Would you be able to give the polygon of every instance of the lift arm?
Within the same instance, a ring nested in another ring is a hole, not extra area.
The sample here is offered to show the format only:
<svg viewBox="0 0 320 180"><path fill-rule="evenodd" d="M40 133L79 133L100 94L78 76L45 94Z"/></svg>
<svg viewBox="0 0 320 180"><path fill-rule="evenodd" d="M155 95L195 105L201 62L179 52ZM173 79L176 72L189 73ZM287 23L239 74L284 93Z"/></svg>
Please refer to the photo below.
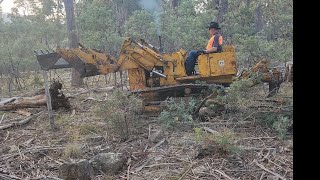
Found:
<svg viewBox="0 0 320 180"><path fill-rule="evenodd" d="M93 76L101 74L108 74L114 72L128 70L137 68L146 70L152 72L154 67L159 66L166 66L167 62L163 58L162 56L156 48L142 40L137 42L128 37L124 42L122 46L118 60L110 55L94 49L86 48L79 44L80 48L74 48L70 49L62 48L57 48L55 52L49 53L51 52L45 53L42 51L37 53L37 58L42 68L46 66L47 70L51 65L54 70L54 64L57 64L59 59L63 59L65 61L69 63L69 67L75 68L81 75L81 77L86 77ZM62 67L61 65L56 67ZM166 76L162 74L158 75Z"/></svg>

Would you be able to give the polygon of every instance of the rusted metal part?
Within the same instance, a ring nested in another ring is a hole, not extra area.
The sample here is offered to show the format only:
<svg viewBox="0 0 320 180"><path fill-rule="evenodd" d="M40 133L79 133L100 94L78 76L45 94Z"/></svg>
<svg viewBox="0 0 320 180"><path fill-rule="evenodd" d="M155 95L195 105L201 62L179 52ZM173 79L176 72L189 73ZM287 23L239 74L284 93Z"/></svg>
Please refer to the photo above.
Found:
<svg viewBox="0 0 320 180"><path fill-rule="evenodd" d="M65 68L73 68L80 73L80 76L83 77L95 76L95 75L112 73L117 71L119 67L117 64L117 60L113 57L106 53L101 52L97 50L85 48L81 45L79 45L83 48L64 49L58 48L56 52L48 52L50 51L45 52L41 50L39 51L35 51L38 61L41 67L41 69L45 70Z"/></svg>
<svg viewBox="0 0 320 180"><path fill-rule="evenodd" d="M267 73L269 72L268 65L268 61L266 60L262 60L259 62L248 71L242 71L239 77L241 79L250 78L254 73L258 72L263 73Z"/></svg>
<svg viewBox="0 0 320 180"><path fill-rule="evenodd" d="M271 69L268 68L268 61L266 60L262 60L259 62L248 71L243 72L239 75L238 79L246 79L250 78L252 81L252 86L253 86L260 83L258 82L267 82L269 85L269 92L267 97L272 97L277 94L278 91L282 82L283 82L283 78L284 74L282 69L281 71L281 67L275 67Z"/></svg>
<svg viewBox="0 0 320 180"><path fill-rule="evenodd" d="M158 105L145 105L143 108L143 113L150 115L157 115L161 112L162 108L160 104Z"/></svg>

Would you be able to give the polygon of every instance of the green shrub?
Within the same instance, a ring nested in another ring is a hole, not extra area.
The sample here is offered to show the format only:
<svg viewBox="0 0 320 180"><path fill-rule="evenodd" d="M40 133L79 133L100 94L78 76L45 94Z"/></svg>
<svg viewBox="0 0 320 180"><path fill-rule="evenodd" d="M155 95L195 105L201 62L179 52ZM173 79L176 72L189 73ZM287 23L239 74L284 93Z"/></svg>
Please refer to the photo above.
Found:
<svg viewBox="0 0 320 180"><path fill-rule="evenodd" d="M235 140L235 135L232 131L228 129L224 129L220 134L214 135L214 140L219 146L219 148L228 153L236 153L240 152L240 148L234 144Z"/></svg>
<svg viewBox="0 0 320 180"><path fill-rule="evenodd" d="M80 135L94 134L99 133L101 129L98 127L97 126L97 125L90 123L82 123L79 127L79 131Z"/></svg>
<svg viewBox="0 0 320 180"><path fill-rule="evenodd" d="M234 133L229 129L223 129L221 132L213 134L211 133L205 133L202 128L194 128L195 137L197 142L201 144L206 148L213 148L217 150L217 152L224 154L233 153L239 153L241 149L237 146L235 144L236 137Z"/></svg>
<svg viewBox="0 0 320 180"><path fill-rule="evenodd" d="M184 100L185 99L180 99L168 98L164 103L166 108L162 111L158 117L159 121L160 121L169 129L175 129L179 124L188 122L192 122L194 121L192 115L192 114L195 109L197 105L197 101L195 98L191 98L190 101Z"/></svg>
<svg viewBox="0 0 320 180"><path fill-rule="evenodd" d="M275 111L260 111L262 112L257 112L254 116L254 117L257 121L257 122L263 126L270 127L268 128L273 128L277 133L280 138L285 139L286 137L288 127L292 124L292 113L290 112L280 112L282 113Z"/></svg>
<svg viewBox="0 0 320 180"><path fill-rule="evenodd" d="M109 95L106 101L100 108L97 113L104 118L106 122L110 124L112 128L114 133L118 135L122 140L126 140L133 131L138 124L138 114L141 113L143 107L143 103L141 99L136 96L120 90L116 90Z"/></svg>
<svg viewBox="0 0 320 180"><path fill-rule="evenodd" d="M278 134L278 135L281 139L285 139L286 137L288 127L290 126L292 122L291 121L288 117L284 117L280 115L277 120L277 121L274 122L272 126L276 131Z"/></svg>
<svg viewBox="0 0 320 180"><path fill-rule="evenodd" d="M252 83L251 80L247 79L243 79L235 81L230 85L230 86L226 88L224 93L223 94L219 93L219 96L215 99L225 105L226 108L230 110L235 109L247 109L247 107L251 105L253 96L253 93L251 87Z"/></svg>

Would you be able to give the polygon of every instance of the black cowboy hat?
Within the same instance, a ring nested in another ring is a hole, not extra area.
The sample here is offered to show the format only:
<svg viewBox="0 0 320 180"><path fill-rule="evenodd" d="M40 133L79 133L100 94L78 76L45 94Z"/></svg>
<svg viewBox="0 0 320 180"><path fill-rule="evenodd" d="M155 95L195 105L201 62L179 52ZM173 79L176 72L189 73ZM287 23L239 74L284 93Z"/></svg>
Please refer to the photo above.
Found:
<svg viewBox="0 0 320 180"><path fill-rule="evenodd" d="M220 25L216 22L210 22L209 26L208 27L209 29L213 28L218 29L222 29L218 26Z"/></svg>

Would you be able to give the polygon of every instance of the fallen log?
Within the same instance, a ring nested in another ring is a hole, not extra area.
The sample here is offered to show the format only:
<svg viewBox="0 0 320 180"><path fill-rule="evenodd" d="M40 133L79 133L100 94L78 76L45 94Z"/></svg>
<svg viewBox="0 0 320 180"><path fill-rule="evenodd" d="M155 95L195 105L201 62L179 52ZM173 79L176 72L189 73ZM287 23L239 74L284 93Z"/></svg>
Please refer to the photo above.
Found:
<svg viewBox="0 0 320 180"><path fill-rule="evenodd" d="M20 97L13 97L11 98L4 98L4 99L0 101L0 106L5 104L8 103L9 103L14 101L18 98Z"/></svg>
<svg viewBox="0 0 320 180"><path fill-rule="evenodd" d="M0 111L6 111L19 109L24 108L36 108L44 106L46 106L46 97L44 93L44 91L37 91L34 96L28 97L16 97L5 99L7 100L0 101ZM70 110L71 106L68 100L68 98L66 98L62 92L60 92L62 85L60 82L54 81L50 86L50 87L49 91L51 96L52 102L52 107L55 111L56 110L62 107L63 107ZM39 94L41 92L44 94Z"/></svg>
<svg viewBox="0 0 320 180"><path fill-rule="evenodd" d="M22 108L37 108L42 106L46 106L46 100L45 95L35 95L37 96L29 97L20 97L16 98L12 101L9 101L5 103L0 102L0 110L3 111L14 110Z"/></svg>

